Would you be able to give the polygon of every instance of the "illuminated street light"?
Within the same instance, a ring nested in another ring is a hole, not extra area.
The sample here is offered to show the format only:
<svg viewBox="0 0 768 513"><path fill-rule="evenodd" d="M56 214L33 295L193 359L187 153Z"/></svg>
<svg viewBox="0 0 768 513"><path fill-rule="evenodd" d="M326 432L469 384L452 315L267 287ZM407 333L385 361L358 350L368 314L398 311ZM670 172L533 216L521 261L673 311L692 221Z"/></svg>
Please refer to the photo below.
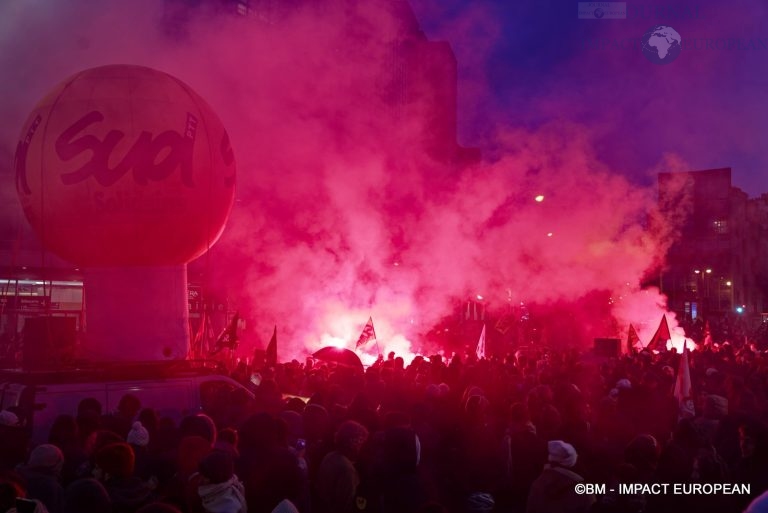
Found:
<svg viewBox="0 0 768 513"><path fill-rule="evenodd" d="M542 202L544 199L544 195L538 195L535 197L535 201L538 202Z"/></svg>
<svg viewBox="0 0 768 513"><path fill-rule="evenodd" d="M712 269L708 268L707 268L705 272L708 274L711 274L712 273Z"/></svg>

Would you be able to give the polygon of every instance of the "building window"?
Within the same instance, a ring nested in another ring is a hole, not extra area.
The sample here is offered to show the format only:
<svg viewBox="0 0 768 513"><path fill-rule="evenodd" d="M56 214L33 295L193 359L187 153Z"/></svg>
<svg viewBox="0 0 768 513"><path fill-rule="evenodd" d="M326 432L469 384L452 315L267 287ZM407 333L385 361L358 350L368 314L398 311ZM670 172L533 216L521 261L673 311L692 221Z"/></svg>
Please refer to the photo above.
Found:
<svg viewBox="0 0 768 513"><path fill-rule="evenodd" d="M728 233L728 220L719 219L714 221L713 222L713 228L716 234L724 234Z"/></svg>

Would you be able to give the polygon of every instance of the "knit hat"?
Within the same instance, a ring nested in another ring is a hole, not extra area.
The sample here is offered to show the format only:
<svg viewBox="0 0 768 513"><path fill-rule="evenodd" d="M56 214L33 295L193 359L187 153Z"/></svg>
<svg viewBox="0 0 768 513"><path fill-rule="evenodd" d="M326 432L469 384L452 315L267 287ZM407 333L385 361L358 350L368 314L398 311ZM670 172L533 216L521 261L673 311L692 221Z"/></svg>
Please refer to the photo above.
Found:
<svg viewBox="0 0 768 513"><path fill-rule="evenodd" d="M60 471L63 464L64 458L62 451L57 446L50 444L40 444L31 451L27 465L28 468L35 469L49 469L57 471Z"/></svg>
<svg viewBox="0 0 768 513"><path fill-rule="evenodd" d="M133 474L135 462L135 456L132 447L126 443L113 443L103 447L96 453L95 462L97 466L112 477L129 477Z"/></svg>
<svg viewBox="0 0 768 513"><path fill-rule="evenodd" d="M134 445L144 447L148 446L149 440L149 433L147 429L143 426L141 422L137 421L133 423L132 427L127 436L127 442Z"/></svg>
<svg viewBox="0 0 768 513"><path fill-rule="evenodd" d="M234 475L234 462L231 454L225 451L213 450L201 460L199 467L200 474L214 484L226 482Z"/></svg>
<svg viewBox="0 0 768 513"><path fill-rule="evenodd" d="M0 411L0 425L12 426L16 426L20 423L17 415L12 412L7 410L2 410L4 411Z"/></svg>
<svg viewBox="0 0 768 513"><path fill-rule="evenodd" d="M565 467L570 467L574 466L577 460L577 452L573 446L561 440L552 440L548 442L548 461Z"/></svg>

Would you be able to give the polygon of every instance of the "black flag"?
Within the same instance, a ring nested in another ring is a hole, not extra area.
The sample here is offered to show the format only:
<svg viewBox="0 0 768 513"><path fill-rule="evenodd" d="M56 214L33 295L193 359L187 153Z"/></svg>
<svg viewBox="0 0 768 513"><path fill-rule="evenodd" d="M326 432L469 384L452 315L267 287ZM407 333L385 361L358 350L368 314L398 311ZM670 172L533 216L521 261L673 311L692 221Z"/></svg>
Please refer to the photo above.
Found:
<svg viewBox="0 0 768 513"><path fill-rule="evenodd" d="M273 367L277 365L277 346L276 325L274 328L273 334L270 340L266 349L265 362L267 367Z"/></svg>

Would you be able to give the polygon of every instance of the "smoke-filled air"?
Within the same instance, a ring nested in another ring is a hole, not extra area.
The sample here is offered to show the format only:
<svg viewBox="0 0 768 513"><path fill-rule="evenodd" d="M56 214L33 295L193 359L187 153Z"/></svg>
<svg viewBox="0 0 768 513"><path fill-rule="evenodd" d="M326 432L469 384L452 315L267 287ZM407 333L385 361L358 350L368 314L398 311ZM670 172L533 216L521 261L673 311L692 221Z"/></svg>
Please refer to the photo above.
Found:
<svg viewBox="0 0 768 513"><path fill-rule="evenodd" d="M477 341L434 337L448 317L459 318L471 298L481 297L490 325L509 312L534 311L548 320L547 343L589 346L593 337L625 337L630 322L647 343L665 312L665 298L647 280L649 270L659 267L676 230L660 221L656 188L641 188L596 159L590 128L560 116L534 130L515 125L488 127L489 139L465 145L479 147L480 155L455 143L455 115L437 113L456 80L443 69L423 69L415 56L426 40L396 2L336 2L286 10L272 19L219 14L181 2L4 2L0 8L0 101L4 176L11 181L10 162L20 127L35 102L60 81L78 71L105 64L140 64L174 75L194 88L219 114L230 135L237 164L236 201L221 240L192 266L202 272L207 290L225 295L246 321L240 340L246 353L263 346L277 324L280 359L300 358L327 344L353 347L368 317L373 319L380 351L404 354L458 350ZM664 170L686 169L671 156ZM9 193L6 210L19 209ZM448 82L429 82L442 72ZM436 54L448 47L433 43ZM457 94L478 94L479 88Z"/></svg>

